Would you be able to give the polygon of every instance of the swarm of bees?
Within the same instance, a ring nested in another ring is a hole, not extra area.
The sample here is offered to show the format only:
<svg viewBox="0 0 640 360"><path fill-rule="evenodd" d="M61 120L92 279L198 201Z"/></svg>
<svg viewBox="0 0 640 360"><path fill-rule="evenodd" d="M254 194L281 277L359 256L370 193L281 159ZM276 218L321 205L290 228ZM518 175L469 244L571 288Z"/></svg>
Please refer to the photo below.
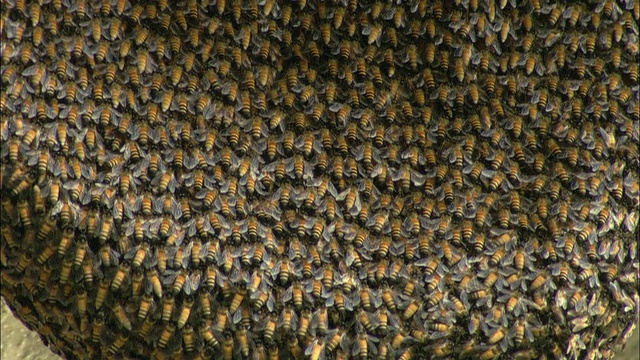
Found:
<svg viewBox="0 0 640 360"><path fill-rule="evenodd" d="M1 11L0 162L2 295L20 318L65 358L248 359L609 359L634 329L638 312L638 247L640 142L638 52L640 1L484 1L228 0L168 2L59 0L43 1L6 0Z"/></svg>

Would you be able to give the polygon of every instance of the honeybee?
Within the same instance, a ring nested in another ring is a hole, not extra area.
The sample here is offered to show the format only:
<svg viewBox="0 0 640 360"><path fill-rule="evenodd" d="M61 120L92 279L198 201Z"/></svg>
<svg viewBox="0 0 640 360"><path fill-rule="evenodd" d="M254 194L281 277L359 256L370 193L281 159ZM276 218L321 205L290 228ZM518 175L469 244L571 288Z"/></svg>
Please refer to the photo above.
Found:
<svg viewBox="0 0 640 360"><path fill-rule="evenodd" d="M95 304L96 309L100 309L104 302L108 293L110 282L106 279L104 278L100 281L96 297Z"/></svg>
<svg viewBox="0 0 640 360"><path fill-rule="evenodd" d="M186 325L189 318L191 314L191 310L194 304L194 299L190 297L186 297L188 298L183 302L183 305L179 312L179 315L176 323L177 327L177 329L181 329Z"/></svg>
<svg viewBox="0 0 640 360"><path fill-rule="evenodd" d="M211 329L208 323L202 323L202 324L199 329L199 333L207 344L208 345L213 347L217 347L219 345L219 341L218 340Z"/></svg>
<svg viewBox="0 0 640 360"><path fill-rule="evenodd" d="M129 319L127 314L122 306L117 303L113 305L112 310L116 318L119 322L126 330L131 331L132 329L132 325L130 320Z"/></svg>
<svg viewBox="0 0 640 360"><path fill-rule="evenodd" d="M175 331L175 327L176 326L171 323L167 323L164 327L160 335L158 342L158 346L162 349L166 347L169 341L172 337L173 336Z"/></svg>
<svg viewBox="0 0 640 360"><path fill-rule="evenodd" d="M31 216L31 212L28 203L24 200L22 200L17 203L18 212L22 225L26 228L30 227L33 223Z"/></svg>
<svg viewBox="0 0 640 360"><path fill-rule="evenodd" d="M277 316L276 316L272 314L272 315L265 317L263 324L258 327L258 330L262 330L264 338L268 340L271 340L274 334L277 322Z"/></svg>
<svg viewBox="0 0 640 360"><path fill-rule="evenodd" d="M103 331L104 325L104 316L102 312L98 312L94 320L91 332L91 341L94 342L99 342Z"/></svg>

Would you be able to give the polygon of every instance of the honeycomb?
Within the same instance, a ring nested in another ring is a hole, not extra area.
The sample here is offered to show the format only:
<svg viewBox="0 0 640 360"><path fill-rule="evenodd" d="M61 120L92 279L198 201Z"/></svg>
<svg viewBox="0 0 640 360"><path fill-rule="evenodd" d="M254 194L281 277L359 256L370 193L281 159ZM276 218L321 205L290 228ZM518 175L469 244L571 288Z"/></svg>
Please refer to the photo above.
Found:
<svg viewBox="0 0 640 360"><path fill-rule="evenodd" d="M0 19L1 59L1 293L16 314L56 352L69 359L117 358L194 359L608 359L633 331L638 312L639 133L638 32L640 1L363 1L189 0L185 1L71 0L31 1L3 0Z"/></svg>

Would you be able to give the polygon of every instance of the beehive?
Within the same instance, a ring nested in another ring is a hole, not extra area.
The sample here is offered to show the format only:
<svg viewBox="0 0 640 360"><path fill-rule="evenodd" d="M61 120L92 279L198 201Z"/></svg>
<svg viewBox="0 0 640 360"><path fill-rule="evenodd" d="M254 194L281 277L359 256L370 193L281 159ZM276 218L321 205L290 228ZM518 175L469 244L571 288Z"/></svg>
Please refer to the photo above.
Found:
<svg viewBox="0 0 640 360"><path fill-rule="evenodd" d="M124 1L5 1L1 18L1 255L2 295L24 321L65 358L380 359L606 359L631 335L638 311L638 172L639 168L638 1L377 1Z"/></svg>

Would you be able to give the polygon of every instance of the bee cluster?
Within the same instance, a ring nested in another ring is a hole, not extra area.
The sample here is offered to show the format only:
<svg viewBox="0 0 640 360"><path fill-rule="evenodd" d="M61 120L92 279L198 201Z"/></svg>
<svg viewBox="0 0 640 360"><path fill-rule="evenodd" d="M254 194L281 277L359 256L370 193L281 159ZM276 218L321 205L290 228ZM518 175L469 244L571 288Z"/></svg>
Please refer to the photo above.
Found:
<svg viewBox="0 0 640 360"><path fill-rule="evenodd" d="M634 329L638 308L639 133L638 28L640 1L407 1L319 1L233 0L168 2L58 0L38 1L4 0L0 19L1 59L1 292L17 315L66 358L379 359L610 359L616 344L624 343Z"/></svg>

